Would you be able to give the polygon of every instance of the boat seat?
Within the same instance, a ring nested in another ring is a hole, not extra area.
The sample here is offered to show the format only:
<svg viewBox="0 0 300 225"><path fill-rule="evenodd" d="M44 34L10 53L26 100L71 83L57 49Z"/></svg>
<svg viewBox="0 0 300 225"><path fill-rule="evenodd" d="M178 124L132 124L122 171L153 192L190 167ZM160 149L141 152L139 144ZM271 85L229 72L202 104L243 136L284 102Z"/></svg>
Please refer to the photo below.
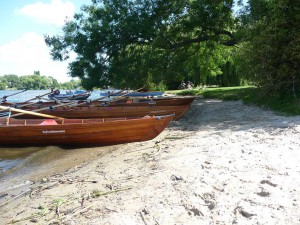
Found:
<svg viewBox="0 0 300 225"><path fill-rule="evenodd" d="M51 119L47 119L43 121L40 125L57 125L57 122L55 120Z"/></svg>

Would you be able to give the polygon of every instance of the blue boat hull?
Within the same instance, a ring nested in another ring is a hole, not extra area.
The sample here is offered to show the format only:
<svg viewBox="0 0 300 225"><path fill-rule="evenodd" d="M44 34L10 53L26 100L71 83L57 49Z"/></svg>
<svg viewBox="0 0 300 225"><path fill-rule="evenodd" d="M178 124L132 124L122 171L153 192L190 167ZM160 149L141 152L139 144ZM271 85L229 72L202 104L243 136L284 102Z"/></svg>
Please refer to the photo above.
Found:
<svg viewBox="0 0 300 225"><path fill-rule="evenodd" d="M74 92L69 92L65 94L52 94L48 95L49 100L50 99L65 100L86 100L89 96L90 98L91 92L89 91L76 91Z"/></svg>

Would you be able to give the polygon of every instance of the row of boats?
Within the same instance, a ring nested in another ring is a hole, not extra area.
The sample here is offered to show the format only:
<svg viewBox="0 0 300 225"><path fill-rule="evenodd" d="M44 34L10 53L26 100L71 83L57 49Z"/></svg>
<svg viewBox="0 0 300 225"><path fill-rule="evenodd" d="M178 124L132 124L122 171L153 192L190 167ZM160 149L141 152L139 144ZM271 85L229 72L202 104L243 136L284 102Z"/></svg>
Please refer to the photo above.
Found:
<svg viewBox="0 0 300 225"><path fill-rule="evenodd" d="M0 107L2 117L0 117L0 146L6 146L17 145L21 146L60 145L108 145L150 140L162 132L169 124L171 120L178 120L188 111L195 97L176 97L172 96L165 97L158 93L150 93L141 92L141 96L138 96L138 92L129 92L120 91L103 94L97 98L91 100L81 99L77 101L75 97L85 96L90 95L90 92L82 92L74 95L59 99L54 96L61 94L52 92L23 102L9 102L6 95L3 102L2 100ZM49 99L45 101L43 97L47 95Z"/></svg>

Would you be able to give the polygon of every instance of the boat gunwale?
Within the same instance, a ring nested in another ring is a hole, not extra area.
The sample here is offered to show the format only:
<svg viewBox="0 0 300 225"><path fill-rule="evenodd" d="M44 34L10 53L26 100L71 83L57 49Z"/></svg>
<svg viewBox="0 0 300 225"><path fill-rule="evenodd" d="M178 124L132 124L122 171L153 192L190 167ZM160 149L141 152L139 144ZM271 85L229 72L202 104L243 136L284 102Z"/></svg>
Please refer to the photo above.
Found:
<svg viewBox="0 0 300 225"><path fill-rule="evenodd" d="M5 118L0 118L0 128L2 127L33 126L52 126L63 125L65 126L70 125L81 124L86 125L93 124L114 123L126 121L134 121L139 120L137 121L146 120L158 120L162 118L169 117L173 117L175 116L174 112L173 114L169 114L160 116L151 116L135 117L103 118L82 118L84 119L78 118L64 118L63 120L57 119L52 119L50 120L54 120L57 124L40 124L43 122L50 119L47 119L38 118L36 119L25 119ZM9 119L9 121L6 120Z"/></svg>

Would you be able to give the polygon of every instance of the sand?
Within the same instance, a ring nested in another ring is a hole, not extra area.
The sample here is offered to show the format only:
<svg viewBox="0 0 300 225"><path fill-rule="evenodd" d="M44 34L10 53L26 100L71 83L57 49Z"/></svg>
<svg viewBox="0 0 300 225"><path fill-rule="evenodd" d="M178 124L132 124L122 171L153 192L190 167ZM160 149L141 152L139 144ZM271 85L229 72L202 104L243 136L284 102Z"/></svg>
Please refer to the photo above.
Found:
<svg viewBox="0 0 300 225"><path fill-rule="evenodd" d="M2 199L0 210L0 224L7 224L11 222L18 224L64 224L73 225L77 224L132 225L179 225L198 224L213 225L244 224L293 225L300 224L300 162L300 117L289 117L277 115L270 111L253 106L248 106L239 101L226 101L203 99L197 99L182 120L172 122L166 130L153 140L145 142L120 145L115 149L62 173L55 174L39 181L32 183L13 195L9 193Z"/></svg>

